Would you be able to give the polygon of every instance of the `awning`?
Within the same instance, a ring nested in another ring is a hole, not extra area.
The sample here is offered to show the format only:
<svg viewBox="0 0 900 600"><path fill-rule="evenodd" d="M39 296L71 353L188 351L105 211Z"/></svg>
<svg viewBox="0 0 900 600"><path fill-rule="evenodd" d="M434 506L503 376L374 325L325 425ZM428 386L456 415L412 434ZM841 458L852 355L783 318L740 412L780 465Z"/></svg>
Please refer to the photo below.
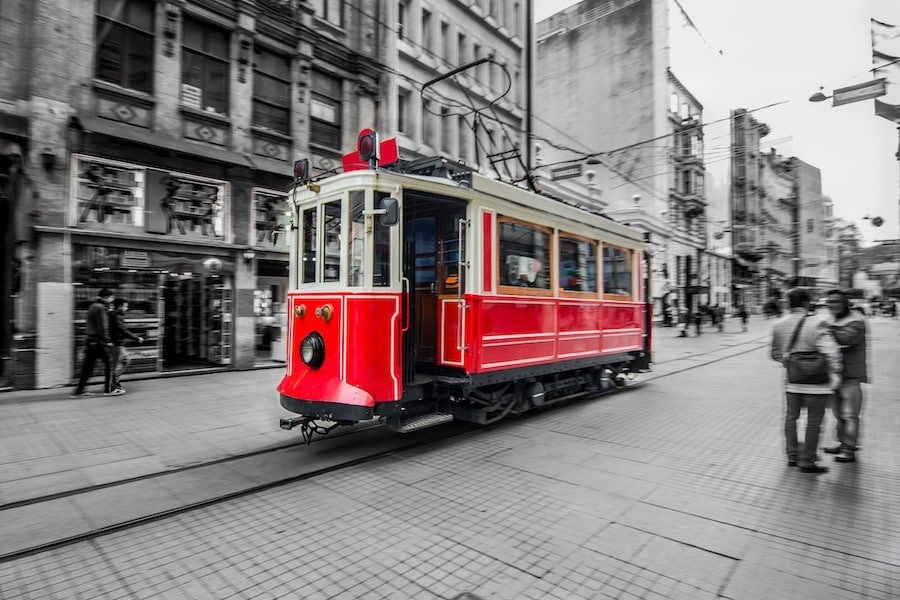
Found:
<svg viewBox="0 0 900 600"><path fill-rule="evenodd" d="M19 139L25 141L28 137L28 121L27 117L8 113L0 112L0 135Z"/></svg>

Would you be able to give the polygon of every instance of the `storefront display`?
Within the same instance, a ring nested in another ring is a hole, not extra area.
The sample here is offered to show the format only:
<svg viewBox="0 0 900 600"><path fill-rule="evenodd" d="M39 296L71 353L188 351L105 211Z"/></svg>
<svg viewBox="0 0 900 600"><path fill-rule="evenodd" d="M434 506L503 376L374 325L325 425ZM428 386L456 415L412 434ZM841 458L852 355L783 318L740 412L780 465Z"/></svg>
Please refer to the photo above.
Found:
<svg viewBox="0 0 900 600"><path fill-rule="evenodd" d="M125 324L135 333L146 339L139 347L129 343L129 350L133 360L126 373L164 371L232 364L233 342L233 261L221 257L180 256L173 253L92 246L75 246L73 262L75 342L73 373L80 367L84 344L84 321L87 309L102 288L107 287L117 296L130 302Z"/></svg>
<svg viewBox="0 0 900 600"><path fill-rule="evenodd" d="M285 351L286 324L285 305L288 282L287 272L288 266L287 262L277 261L258 261L257 288L254 292L255 340L256 357L257 363L271 361L283 362L286 358Z"/></svg>

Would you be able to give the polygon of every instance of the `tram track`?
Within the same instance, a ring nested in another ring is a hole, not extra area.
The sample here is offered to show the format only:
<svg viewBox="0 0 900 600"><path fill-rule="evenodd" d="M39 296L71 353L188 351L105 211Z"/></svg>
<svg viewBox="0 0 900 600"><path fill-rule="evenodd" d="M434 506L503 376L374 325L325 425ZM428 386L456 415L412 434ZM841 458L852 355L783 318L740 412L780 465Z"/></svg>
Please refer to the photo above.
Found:
<svg viewBox="0 0 900 600"><path fill-rule="evenodd" d="M382 459L397 453L422 448L435 443L484 429L476 425L456 422L423 431L399 435L389 435L380 424L373 423L317 440L317 447L327 446L329 450L341 450L346 453L345 445L369 448L374 445L378 451L358 453L331 463L308 468L297 459L305 456L290 453L309 446L299 441L177 468L80 488L72 489L0 505L0 516L12 514L16 509L34 507L60 500L78 498L92 493L182 474L253 459L267 459L277 453L290 454L282 458L288 467L293 466L296 470L286 475L273 477L254 485L248 485L235 482L234 489L221 493L213 493L204 498L91 528L37 543L29 544L0 554L0 563L7 562L71 545L220 503ZM764 345L758 338L735 346L751 346L716 358L657 374L651 371L640 380L619 389L585 395L580 401L591 400L616 392L635 392L657 379L671 376L758 350ZM711 351L668 360L658 364L669 364L684 358L692 359L723 351L719 348ZM558 405L545 407L551 409Z"/></svg>

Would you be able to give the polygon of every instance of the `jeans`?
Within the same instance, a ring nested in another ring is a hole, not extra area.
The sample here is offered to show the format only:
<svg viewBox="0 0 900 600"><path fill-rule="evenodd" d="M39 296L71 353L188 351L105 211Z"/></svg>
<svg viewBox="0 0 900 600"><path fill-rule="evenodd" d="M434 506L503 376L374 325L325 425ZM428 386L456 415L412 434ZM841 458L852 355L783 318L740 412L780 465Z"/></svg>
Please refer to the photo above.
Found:
<svg viewBox="0 0 900 600"><path fill-rule="evenodd" d="M131 359L125 347L120 345L112 347L113 380L112 383L114 388L119 386L121 376L127 368L130 363Z"/></svg>
<svg viewBox="0 0 900 600"><path fill-rule="evenodd" d="M836 422L836 437L842 446L851 450L855 450L857 446L859 433L859 417L861 409L862 399L861 385L859 379L844 379L833 399L832 409Z"/></svg>
<svg viewBox="0 0 900 600"><path fill-rule="evenodd" d="M826 404L831 396L830 394L805 394L786 392L785 432L786 448L787 457L791 460L798 460L799 466L814 466L822 421L824 416ZM807 426L802 448L799 447L796 422L799 416L802 406L807 408Z"/></svg>
<svg viewBox="0 0 900 600"><path fill-rule="evenodd" d="M109 393L112 389L112 378L110 348L104 343L88 342L85 349L85 356L75 394L82 394L89 378L93 371L97 358L103 362L105 379L104 386L104 393Z"/></svg>

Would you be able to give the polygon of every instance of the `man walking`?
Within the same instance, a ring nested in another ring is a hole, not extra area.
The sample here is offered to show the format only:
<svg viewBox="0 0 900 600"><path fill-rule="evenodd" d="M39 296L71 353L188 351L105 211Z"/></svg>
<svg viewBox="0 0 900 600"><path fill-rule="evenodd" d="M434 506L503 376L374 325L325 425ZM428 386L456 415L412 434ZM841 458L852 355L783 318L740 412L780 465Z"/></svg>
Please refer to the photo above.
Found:
<svg viewBox="0 0 900 600"><path fill-rule="evenodd" d="M119 395L113 391L112 384L111 357L110 352L111 340L109 330L109 305L113 298L112 292L105 288L100 291L98 298L88 308L86 320L86 342L84 358L78 384L72 395L73 399L85 396L85 387L98 359L104 363L104 395Z"/></svg>
<svg viewBox="0 0 900 600"><path fill-rule="evenodd" d="M859 430L859 418L862 401L861 383L868 383L868 376L866 346L866 326L865 319L859 312L850 310L849 298L843 290L834 289L827 293L827 306L830 313L828 324L841 350L843 366L842 381L833 398L832 410L837 422L836 428L837 446L823 448L826 453L836 454L835 462L855 462Z"/></svg>
<svg viewBox="0 0 900 600"><path fill-rule="evenodd" d="M815 463L821 425L827 401L841 382L840 375L842 368L841 354L831 333L824 321L809 313L810 297L806 289L794 288L787 293L790 313L774 322L771 349L771 358L783 364L791 351L804 352L818 351L825 356L828 368L829 382L824 384L803 384L789 383L785 374L786 409L784 426L788 466L799 465L803 473L825 473L828 469ZM807 425L803 446L799 447L796 423L802 407L806 407Z"/></svg>
<svg viewBox="0 0 900 600"><path fill-rule="evenodd" d="M120 383L120 378L131 361L124 344L126 337L143 344L143 338L135 334L128 329L124 321L124 316L128 310L128 302L121 298L116 298L112 304L113 308L110 314L110 335L112 343L113 390L121 390L120 394L126 392Z"/></svg>

